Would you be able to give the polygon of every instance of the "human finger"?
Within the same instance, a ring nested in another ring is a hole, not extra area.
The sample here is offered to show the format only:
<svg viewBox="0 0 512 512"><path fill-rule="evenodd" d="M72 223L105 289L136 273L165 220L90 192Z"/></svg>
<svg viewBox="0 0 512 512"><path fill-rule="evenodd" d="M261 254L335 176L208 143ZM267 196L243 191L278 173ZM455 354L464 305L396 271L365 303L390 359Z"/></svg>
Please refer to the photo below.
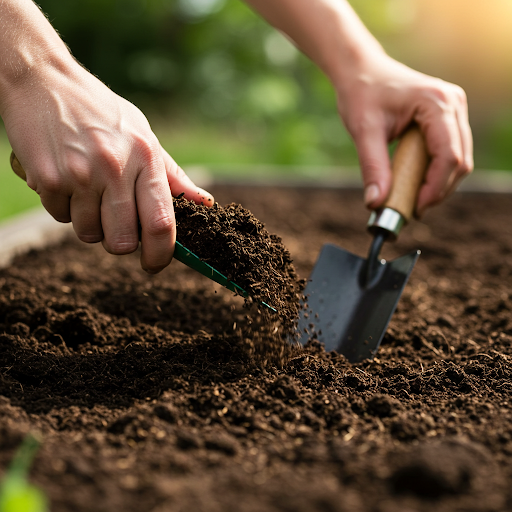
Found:
<svg viewBox="0 0 512 512"><path fill-rule="evenodd" d="M454 86L456 98L455 100L456 108L455 112L461 140L462 148L462 162L453 172L448 182L446 197L453 193L464 178L473 171L474 164L473 155L473 139L469 121L467 99L464 91L459 86Z"/></svg>
<svg viewBox="0 0 512 512"><path fill-rule="evenodd" d="M80 191L73 194L70 203L70 212L74 230L78 238L82 241L88 243L96 243L101 241L104 237L101 221L101 195L90 191L84 192Z"/></svg>
<svg viewBox="0 0 512 512"><path fill-rule="evenodd" d="M214 198L210 193L194 184L193 182L183 170L162 147L162 156L166 170L168 182L173 195L177 196L183 193L185 198L198 204L203 204L207 206L212 206L214 203Z"/></svg>
<svg viewBox="0 0 512 512"><path fill-rule="evenodd" d="M454 111L445 111L431 123L422 123L422 119L417 119L424 134L428 153L432 157L426 173L425 181L419 192L416 209L416 213L418 217L422 216L426 208L439 203L445 198L458 176L464 160L461 135Z"/></svg>
<svg viewBox="0 0 512 512"><path fill-rule="evenodd" d="M168 184L166 171L162 160L158 159L154 164L142 170L138 177L135 189L139 219L141 226L141 265L143 269L152 274L159 272L171 262L176 238L176 228L171 191Z"/></svg>
<svg viewBox="0 0 512 512"><path fill-rule="evenodd" d="M459 105L456 112L460 131L464 158L462 169L461 169L463 177L472 172L474 167L473 144L473 138L469 120L468 105L466 95L462 88L458 87Z"/></svg>
<svg viewBox="0 0 512 512"><path fill-rule="evenodd" d="M52 166L43 166L37 170L28 165L22 165L20 162L20 168L24 176L20 175L26 181L27 185L39 195L41 202L44 207L58 222L67 223L71 222L70 209L70 194L63 186L58 174Z"/></svg>
<svg viewBox="0 0 512 512"><path fill-rule="evenodd" d="M359 131L354 137L354 141L357 149L364 186L364 201L366 206L371 209L379 207L385 200L389 193L392 179L386 134L384 128L377 125Z"/></svg>
<svg viewBox="0 0 512 512"><path fill-rule="evenodd" d="M70 205L70 197L64 194L44 191L39 194L41 202L44 207L58 222L65 223L71 222Z"/></svg>
<svg viewBox="0 0 512 512"><path fill-rule="evenodd" d="M138 248L139 242L137 209L135 200L134 179L130 178L131 172L120 163L115 165L116 169L104 167L102 174L109 177L101 197L101 224L104 236L102 243L106 251L112 254L120 255L132 253Z"/></svg>

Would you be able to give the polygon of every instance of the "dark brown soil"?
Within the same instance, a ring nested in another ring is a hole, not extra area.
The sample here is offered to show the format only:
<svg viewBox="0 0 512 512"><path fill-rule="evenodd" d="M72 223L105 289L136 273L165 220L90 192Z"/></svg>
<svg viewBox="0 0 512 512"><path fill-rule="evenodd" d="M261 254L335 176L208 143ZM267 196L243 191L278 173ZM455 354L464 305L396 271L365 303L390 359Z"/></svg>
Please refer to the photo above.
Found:
<svg viewBox="0 0 512 512"><path fill-rule="evenodd" d="M302 290L305 283L299 281L288 250L284 246L280 237L267 231L262 223L248 210L239 204L232 203L223 208L217 201L210 207L200 204L196 204L183 198L173 200L178 230L177 240L203 260L246 291L249 295L246 299L247 305L263 303L273 307L286 332L292 334L296 322ZM270 312L262 308L265 313Z"/></svg>
<svg viewBox="0 0 512 512"><path fill-rule="evenodd" d="M243 300L175 261L160 276L146 276L139 268L138 256L113 257L100 247L71 242L18 258L13 266L0 272L0 466L5 469L22 437L29 431L40 430L45 438L31 473L33 481L49 494L54 512L113 511L303 512L310 511L512 511L512 292L512 249L511 196L460 194L427 215L425 221L408 226L398 244L384 248L389 259L419 247L423 251L375 361L353 365L317 346L269 357L259 347L258 335L269 336L269 327L243 307ZM238 202L251 210L288 247L300 276L307 277L323 242L332 242L364 256L371 241L364 229L367 216L358 191L222 187L212 190L220 204Z"/></svg>

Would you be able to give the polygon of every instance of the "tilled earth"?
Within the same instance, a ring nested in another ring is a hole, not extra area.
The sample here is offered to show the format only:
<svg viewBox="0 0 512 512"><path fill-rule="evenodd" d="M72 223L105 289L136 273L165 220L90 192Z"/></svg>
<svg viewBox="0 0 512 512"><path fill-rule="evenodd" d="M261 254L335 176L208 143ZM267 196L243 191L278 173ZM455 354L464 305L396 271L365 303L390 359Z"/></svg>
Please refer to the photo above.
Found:
<svg viewBox="0 0 512 512"><path fill-rule="evenodd" d="M177 262L155 277L140 271L137 254L118 258L105 253L100 246L88 246L74 240L17 258L11 267L0 271L0 466L5 469L27 432L41 432L43 441L31 471L31 479L48 494L53 512L132 512L197 511L219 512L394 511L512 511L512 222L512 199L509 195L459 194L405 229L398 244L385 246L384 257L392 258L418 248L423 250L375 361L352 365L335 353L327 353L318 345L268 354L261 348L276 329L243 306L243 300ZM222 186L211 190L221 204L237 202L251 210L288 247L300 276L307 277L323 242L332 242L363 256L371 241L364 228L367 218L359 191L234 187Z"/></svg>

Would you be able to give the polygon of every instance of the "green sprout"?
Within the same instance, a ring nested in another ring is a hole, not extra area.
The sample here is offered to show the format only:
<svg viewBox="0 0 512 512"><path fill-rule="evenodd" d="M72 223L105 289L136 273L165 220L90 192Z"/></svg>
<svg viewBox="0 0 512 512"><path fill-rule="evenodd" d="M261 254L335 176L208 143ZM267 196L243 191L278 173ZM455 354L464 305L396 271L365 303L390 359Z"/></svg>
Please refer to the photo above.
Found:
<svg viewBox="0 0 512 512"><path fill-rule="evenodd" d="M28 435L24 440L17 451L5 476L0 485L0 512L48 512L47 500L45 495L39 489L28 482L27 477L29 470L40 443L37 438L32 435Z"/></svg>

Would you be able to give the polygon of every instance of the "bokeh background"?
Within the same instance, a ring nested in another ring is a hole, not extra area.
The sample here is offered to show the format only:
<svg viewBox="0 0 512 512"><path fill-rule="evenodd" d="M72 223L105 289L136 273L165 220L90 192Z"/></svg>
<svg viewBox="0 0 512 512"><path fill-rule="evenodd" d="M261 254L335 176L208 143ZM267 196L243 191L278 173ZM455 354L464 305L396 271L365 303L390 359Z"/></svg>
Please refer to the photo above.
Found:
<svg viewBox="0 0 512 512"><path fill-rule="evenodd" d="M239 0L73 0L39 0L39 4L79 61L118 93L128 98L144 111L165 148L184 168L201 164L220 176L246 175L257 166L259 174L263 164L278 165L283 174L313 169L322 177L322 169L357 167L357 154L338 117L332 88L323 75L282 36L268 25ZM470 117L475 139L475 163L479 173L489 169L512 170L512 0L350 0L353 6L369 28L392 56L418 70L459 84L467 91L470 107ZM8 164L9 146L3 130L0 136L0 217L4 217L38 203L38 197L12 175Z"/></svg>

